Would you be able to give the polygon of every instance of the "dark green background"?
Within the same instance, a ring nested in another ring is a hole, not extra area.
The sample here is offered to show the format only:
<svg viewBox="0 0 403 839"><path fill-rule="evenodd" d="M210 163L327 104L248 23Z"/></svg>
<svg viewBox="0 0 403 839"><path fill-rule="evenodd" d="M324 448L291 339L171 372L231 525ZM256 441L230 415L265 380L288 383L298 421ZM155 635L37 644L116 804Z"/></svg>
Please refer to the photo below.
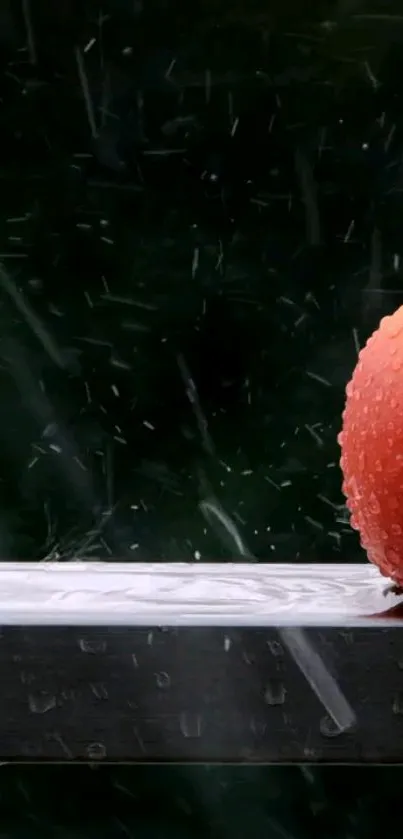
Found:
<svg viewBox="0 0 403 839"><path fill-rule="evenodd" d="M0 549L4 558L29 559L85 557L135 560L231 559L231 552L200 515L199 500L212 494L237 523L259 561L354 561L364 559L344 512L336 441L346 384L360 347L382 316L401 303L403 99L403 16L398 3L342 0L338 3L199 2L164 0L84 0L3 0L0 7L1 273L0 292ZM0 837L190 836L377 837L388 817L400 819L401 770L264 769L4 768L0 788ZM195 383L213 446L206 451L177 359L183 357ZM22 293L32 315L22 315L9 289Z"/></svg>

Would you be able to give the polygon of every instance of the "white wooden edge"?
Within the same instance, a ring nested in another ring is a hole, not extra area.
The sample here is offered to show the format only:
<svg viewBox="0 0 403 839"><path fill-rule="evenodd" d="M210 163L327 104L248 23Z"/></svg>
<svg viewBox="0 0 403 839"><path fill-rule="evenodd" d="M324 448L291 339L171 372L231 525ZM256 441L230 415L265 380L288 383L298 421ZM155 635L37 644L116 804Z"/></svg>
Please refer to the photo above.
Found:
<svg viewBox="0 0 403 839"><path fill-rule="evenodd" d="M396 595L385 593L388 583L373 566L366 564L252 564L228 563L224 564L174 563L131 564L114 562L104 563L84 563L76 561L69 563L0 563L0 625L37 626L225 626L229 627L276 626L394 626L403 624L400 618L373 617L400 602Z"/></svg>

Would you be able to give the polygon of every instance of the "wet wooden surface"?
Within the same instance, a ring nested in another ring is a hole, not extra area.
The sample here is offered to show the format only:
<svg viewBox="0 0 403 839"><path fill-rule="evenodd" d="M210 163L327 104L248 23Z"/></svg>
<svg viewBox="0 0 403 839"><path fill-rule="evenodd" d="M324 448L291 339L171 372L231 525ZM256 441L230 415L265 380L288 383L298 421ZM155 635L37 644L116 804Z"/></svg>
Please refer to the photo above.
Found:
<svg viewBox="0 0 403 839"><path fill-rule="evenodd" d="M191 761L267 763L306 762L310 763L399 762L403 760L403 633L398 629L308 629L309 637L355 713L357 726L345 734L338 730L289 654L275 629L179 628L77 627L42 628L4 627L0 644L2 687L0 702L0 760L15 760L184 762Z"/></svg>
<svg viewBox="0 0 403 839"><path fill-rule="evenodd" d="M41 563L3 563L0 567L0 625L47 625L147 626L152 625L213 626L326 626L330 627L400 625L400 599L387 591L388 583L371 564L334 564L330 565L234 563L136 563Z"/></svg>

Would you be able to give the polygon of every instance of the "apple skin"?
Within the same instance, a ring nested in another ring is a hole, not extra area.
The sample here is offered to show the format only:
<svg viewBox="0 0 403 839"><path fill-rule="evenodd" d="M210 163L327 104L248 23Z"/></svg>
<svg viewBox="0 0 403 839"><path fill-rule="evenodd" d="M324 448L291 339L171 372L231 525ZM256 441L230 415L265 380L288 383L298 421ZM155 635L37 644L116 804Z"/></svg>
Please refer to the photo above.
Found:
<svg viewBox="0 0 403 839"><path fill-rule="evenodd" d="M343 475L343 490L351 517L351 525L359 532L361 543L370 561L376 564L383 575L390 578L399 587L403 586L403 306L390 316L385 317L359 354L358 362L346 390L346 402L342 417L342 429L338 437L341 450L340 464Z"/></svg>

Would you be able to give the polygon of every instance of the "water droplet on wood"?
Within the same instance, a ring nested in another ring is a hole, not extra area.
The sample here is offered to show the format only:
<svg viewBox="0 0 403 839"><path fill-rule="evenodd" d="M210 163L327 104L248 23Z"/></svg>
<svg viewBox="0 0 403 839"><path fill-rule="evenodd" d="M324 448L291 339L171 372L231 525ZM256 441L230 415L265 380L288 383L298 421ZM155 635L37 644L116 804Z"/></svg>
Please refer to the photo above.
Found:
<svg viewBox="0 0 403 839"><path fill-rule="evenodd" d="M29 694L28 699L29 708L32 713L43 714L51 710L56 707L56 699L55 695L43 691L38 692Z"/></svg>

